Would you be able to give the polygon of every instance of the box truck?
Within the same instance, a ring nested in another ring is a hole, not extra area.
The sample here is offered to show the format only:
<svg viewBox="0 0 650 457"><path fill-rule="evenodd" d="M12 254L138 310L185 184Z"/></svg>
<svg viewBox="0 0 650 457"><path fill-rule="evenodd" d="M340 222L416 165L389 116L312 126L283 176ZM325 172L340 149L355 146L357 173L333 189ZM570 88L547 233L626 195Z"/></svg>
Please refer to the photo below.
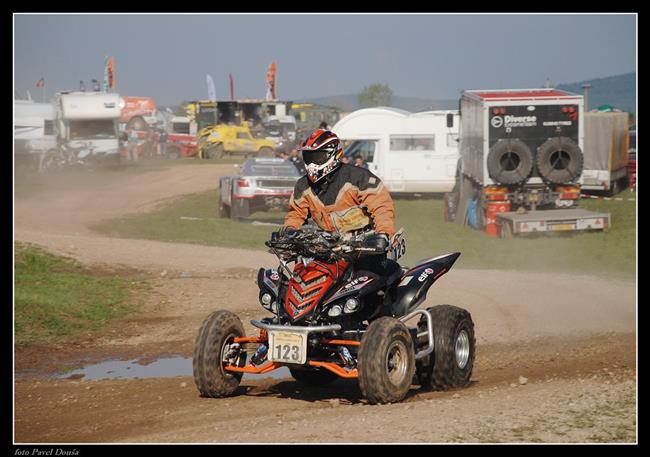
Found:
<svg viewBox="0 0 650 457"><path fill-rule="evenodd" d="M549 88L512 90L466 90L461 92L460 105L460 152L454 190L445 196L445 219L486 230L489 235L508 237L519 233L583 230L601 230L609 228L609 215L578 209L581 191L579 181L583 166L584 135L583 96Z"/></svg>

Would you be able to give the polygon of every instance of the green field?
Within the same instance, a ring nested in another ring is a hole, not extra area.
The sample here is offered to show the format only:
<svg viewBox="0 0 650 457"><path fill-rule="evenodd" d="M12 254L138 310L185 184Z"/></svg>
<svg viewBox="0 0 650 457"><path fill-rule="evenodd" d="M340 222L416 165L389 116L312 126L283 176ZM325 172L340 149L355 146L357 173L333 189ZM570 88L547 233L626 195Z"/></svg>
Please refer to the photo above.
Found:
<svg viewBox="0 0 650 457"><path fill-rule="evenodd" d="M101 270L89 270L71 259L53 255L39 248L21 243L15 244L15 342L17 346L33 344L46 344L73 340L80 335L85 336L86 332L99 330L112 321L138 309L138 300L132 292L143 288L144 284L135 278L127 277L119 277Z"/></svg>
<svg viewBox="0 0 650 457"><path fill-rule="evenodd" d="M560 271L608 275L625 278L634 278L636 265L636 201L583 200L580 205L586 209L611 213L611 230L604 232L541 235L534 238L499 239L489 237L483 232L442 221L442 199L433 199L396 200L397 227L404 227L407 238L407 253L404 263L408 265L421 259L455 251L463 253L455 265L462 268L510 269L536 271ZM260 249L264 249L263 243L275 227L268 225L253 225L252 221L282 223L283 213L256 213L243 222L219 218L217 214L218 202L217 190L181 197L152 212L102 222L93 228L101 233L111 236ZM636 194L626 191L617 196L625 199L635 198Z"/></svg>

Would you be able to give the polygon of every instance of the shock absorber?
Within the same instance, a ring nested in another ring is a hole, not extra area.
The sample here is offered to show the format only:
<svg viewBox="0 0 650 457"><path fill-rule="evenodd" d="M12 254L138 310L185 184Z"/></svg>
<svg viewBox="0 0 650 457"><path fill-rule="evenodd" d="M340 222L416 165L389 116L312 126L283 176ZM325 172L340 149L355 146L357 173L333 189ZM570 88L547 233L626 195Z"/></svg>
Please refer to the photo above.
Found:
<svg viewBox="0 0 650 457"><path fill-rule="evenodd" d="M268 352L268 348L264 343L260 344L257 350L253 355L251 358L251 364L256 366L261 364L266 360Z"/></svg>

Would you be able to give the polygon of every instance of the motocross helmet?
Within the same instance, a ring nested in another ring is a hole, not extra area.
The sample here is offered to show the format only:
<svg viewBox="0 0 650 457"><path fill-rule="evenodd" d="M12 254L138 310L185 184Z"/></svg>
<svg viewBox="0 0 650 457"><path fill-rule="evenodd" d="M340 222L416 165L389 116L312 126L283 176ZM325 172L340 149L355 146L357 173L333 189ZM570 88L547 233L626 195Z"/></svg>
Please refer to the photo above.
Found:
<svg viewBox="0 0 650 457"><path fill-rule="evenodd" d="M306 140L305 140L300 148L307 171L308 179L312 182L317 182L340 166L341 162L339 160L343 153L338 136L330 131L322 129L318 129Z"/></svg>

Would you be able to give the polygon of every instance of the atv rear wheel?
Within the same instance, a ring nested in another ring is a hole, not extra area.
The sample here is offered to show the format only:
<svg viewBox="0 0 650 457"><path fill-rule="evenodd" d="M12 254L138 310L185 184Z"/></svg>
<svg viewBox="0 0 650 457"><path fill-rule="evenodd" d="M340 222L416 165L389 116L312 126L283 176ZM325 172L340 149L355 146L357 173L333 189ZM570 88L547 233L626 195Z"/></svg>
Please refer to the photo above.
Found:
<svg viewBox="0 0 650 457"><path fill-rule="evenodd" d="M244 337L245 333L240 319L231 312L222 310L214 312L206 318L198 333L193 354L193 375L196 386L203 397L221 397L233 394L239 385L243 373L233 373L225 370L224 356L229 346L236 337ZM242 350L237 365L244 366L246 359L246 353Z"/></svg>
<svg viewBox="0 0 650 457"><path fill-rule="evenodd" d="M408 329L402 322L391 317L381 317L370 324L362 339L358 355L358 362L359 384L362 393L371 404L399 402L405 397L411 385L415 369L415 355L413 341Z"/></svg>
<svg viewBox="0 0 650 457"><path fill-rule="evenodd" d="M338 375L328 370L310 370L289 368L292 376L295 380L307 386L320 386L328 384L339 378Z"/></svg>
<svg viewBox="0 0 650 457"><path fill-rule="evenodd" d="M464 387L469 385L472 372L475 353L475 342L474 325L469 312L461 308L449 305L440 305L426 309L432 317L434 340L434 351L429 355L417 361L416 368L417 378L422 386L434 390L445 390L456 387ZM426 322L423 317L418 324L418 333L426 332Z"/></svg>

